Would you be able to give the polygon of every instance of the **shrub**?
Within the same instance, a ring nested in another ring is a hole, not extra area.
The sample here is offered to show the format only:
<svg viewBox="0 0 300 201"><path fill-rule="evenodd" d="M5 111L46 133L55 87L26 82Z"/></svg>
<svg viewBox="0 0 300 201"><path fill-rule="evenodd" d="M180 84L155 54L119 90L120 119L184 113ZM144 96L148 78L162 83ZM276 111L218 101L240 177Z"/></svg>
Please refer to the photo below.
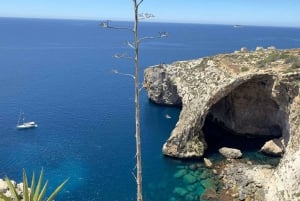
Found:
<svg viewBox="0 0 300 201"><path fill-rule="evenodd" d="M45 201L43 200L49 201L53 201L55 197L61 190L66 183L67 183L68 179L66 180L56 188L54 192L48 197L50 198L44 199L48 183L48 181L47 180L43 186L42 187L43 174L43 170L42 168L38 181L38 182L35 186L35 175L33 171L31 185L29 189L27 176L25 170L23 170L23 197L20 197L17 193L16 188L8 177L4 178L8 186L12 196L12 199L6 196L2 193L0 193L0 201L12 201L10 200L19 201Z"/></svg>
<svg viewBox="0 0 300 201"><path fill-rule="evenodd" d="M241 68L241 72L244 72L249 71L249 68L244 66L242 67Z"/></svg>
<svg viewBox="0 0 300 201"><path fill-rule="evenodd" d="M259 67L265 67L266 65L267 64L275 61L279 59L281 59L281 54L277 52L275 52L269 55L269 56L262 60L258 62Z"/></svg>

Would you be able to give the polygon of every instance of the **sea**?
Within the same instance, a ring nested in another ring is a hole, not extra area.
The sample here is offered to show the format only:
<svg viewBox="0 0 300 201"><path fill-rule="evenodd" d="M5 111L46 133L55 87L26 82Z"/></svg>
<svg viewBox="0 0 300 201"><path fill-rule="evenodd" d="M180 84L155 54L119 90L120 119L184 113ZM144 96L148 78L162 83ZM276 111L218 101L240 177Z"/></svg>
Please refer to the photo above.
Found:
<svg viewBox="0 0 300 201"><path fill-rule="evenodd" d="M132 59L133 51L127 44L133 40L132 32L127 29L104 29L99 26L100 21L76 20L0 18L0 178L8 177L18 182L22 182L22 172L25 168L30 181L33 171L37 175L44 169L44 181L49 181L47 196L61 183L69 177L68 183L58 195L55 201L131 201L136 199L135 162L134 84L131 77L112 73L113 69L129 75L135 71ZM162 63L170 63L180 60L188 60L223 53L231 53L244 47L251 51L260 46L265 48L272 46L281 49L300 47L300 28L219 25L162 23L141 22L139 28L140 37L154 37L155 39L143 40L140 45L141 83L144 69L150 66ZM158 106L148 100L146 91L141 90L141 122L144 201L155 201L198 200L206 188L217 183L203 166L202 160L179 160L162 155L162 145L168 138L178 119L181 109L177 107ZM24 113L27 121L37 121L38 128L19 131L16 126L20 113ZM132 22L111 21L111 26L129 28L133 26ZM155 38L160 32L168 32L168 38ZM127 55L121 59L114 59L115 54ZM265 161L264 156L259 155L255 160ZM219 157L216 153L211 155L211 160ZM255 156L257 152L249 152L248 156Z"/></svg>

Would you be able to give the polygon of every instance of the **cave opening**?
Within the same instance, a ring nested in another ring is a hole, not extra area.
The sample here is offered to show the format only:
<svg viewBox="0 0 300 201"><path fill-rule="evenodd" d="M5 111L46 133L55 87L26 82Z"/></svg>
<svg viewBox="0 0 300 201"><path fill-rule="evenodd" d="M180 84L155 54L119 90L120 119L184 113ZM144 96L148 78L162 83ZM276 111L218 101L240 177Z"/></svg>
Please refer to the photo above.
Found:
<svg viewBox="0 0 300 201"><path fill-rule="evenodd" d="M235 148L241 150L243 154L251 152L260 154L259 151L268 140L277 139L283 137L286 129L285 121L286 115L284 111L277 103L272 96L272 88L274 84L274 79L270 76L259 76L249 80L235 88L224 97L214 104L209 110L202 128L207 146L206 154L216 153L222 147L226 147Z"/></svg>
<svg viewBox="0 0 300 201"><path fill-rule="evenodd" d="M217 122L213 120L213 115L209 114L206 119L202 130L204 134L207 145L206 155L207 154L217 153L220 148L225 147L233 148L241 150L243 152L258 152L265 143L265 142L274 138L273 136L257 136L241 134L235 132L224 126L221 122Z"/></svg>

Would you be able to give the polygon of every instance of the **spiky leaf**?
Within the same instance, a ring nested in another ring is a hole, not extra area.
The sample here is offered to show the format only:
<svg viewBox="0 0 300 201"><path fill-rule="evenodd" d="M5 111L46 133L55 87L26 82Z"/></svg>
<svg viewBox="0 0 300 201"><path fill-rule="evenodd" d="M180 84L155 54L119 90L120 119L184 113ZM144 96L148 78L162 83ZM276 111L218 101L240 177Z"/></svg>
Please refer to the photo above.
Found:
<svg viewBox="0 0 300 201"><path fill-rule="evenodd" d="M11 201L11 199L3 194L4 193L0 193L0 201Z"/></svg>
<svg viewBox="0 0 300 201"><path fill-rule="evenodd" d="M23 197L25 201L29 201L29 197L28 186L28 181L26 173L26 172L23 168Z"/></svg>
<svg viewBox="0 0 300 201"><path fill-rule="evenodd" d="M47 188L48 182L47 180L41 191L39 194L38 199L35 201L42 201L45 195L46 190Z"/></svg>
<svg viewBox="0 0 300 201"><path fill-rule="evenodd" d="M31 188L30 199L32 201L33 200L35 189L35 173L33 170L31 185L30 190Z"/></svg>
<svg viewBox="0 0 300 201"><path fill-rule="evenodd" d="M50 196L47 200L48 201L53 201L53 200L55 197L61 190L68 181L70 179L66 179L62 184L58 186L55 190Z"/></svg>
<svg viewBox="0 0 300 201"><path fill-rule="evenodd" d="M30 193L34 193L34 200L33 198L34 201L37 200L39 195L42 183L43 177L43 169L42 169L40 174L38 182L36 188L34 192L33 191Z"/></svg>
<svg viewBox="0 0 300 201"><path fill-rule="evenodd" d="M12 197L15 201L20 201L20 199L18 195L17 194L15 187L12 183L10 179L7 177L6 176L5 180L8 186L11 193Z"/></svg>

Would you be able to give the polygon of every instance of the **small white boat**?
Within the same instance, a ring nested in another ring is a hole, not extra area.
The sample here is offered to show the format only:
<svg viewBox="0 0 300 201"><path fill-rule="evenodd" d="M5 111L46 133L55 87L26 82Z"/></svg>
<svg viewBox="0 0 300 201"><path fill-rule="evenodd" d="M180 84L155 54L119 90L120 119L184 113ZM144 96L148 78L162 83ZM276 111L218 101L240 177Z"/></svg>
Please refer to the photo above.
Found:
<svg viewBox="0 0 300 201"><path fill-rule="evenodd" d="M38 126L36 122L33 121L29 122L25 122L25 120L24 113L20 113L19 120L18 118L18 123L16 127L19 129L21 129L34 128Z"/></svg>
<svg viewBox="0 0 300 201"><path fill-rule="evenodd" d="M172 117L168 114L166 114L165 117L167 119L171 119Z"/></svg>

